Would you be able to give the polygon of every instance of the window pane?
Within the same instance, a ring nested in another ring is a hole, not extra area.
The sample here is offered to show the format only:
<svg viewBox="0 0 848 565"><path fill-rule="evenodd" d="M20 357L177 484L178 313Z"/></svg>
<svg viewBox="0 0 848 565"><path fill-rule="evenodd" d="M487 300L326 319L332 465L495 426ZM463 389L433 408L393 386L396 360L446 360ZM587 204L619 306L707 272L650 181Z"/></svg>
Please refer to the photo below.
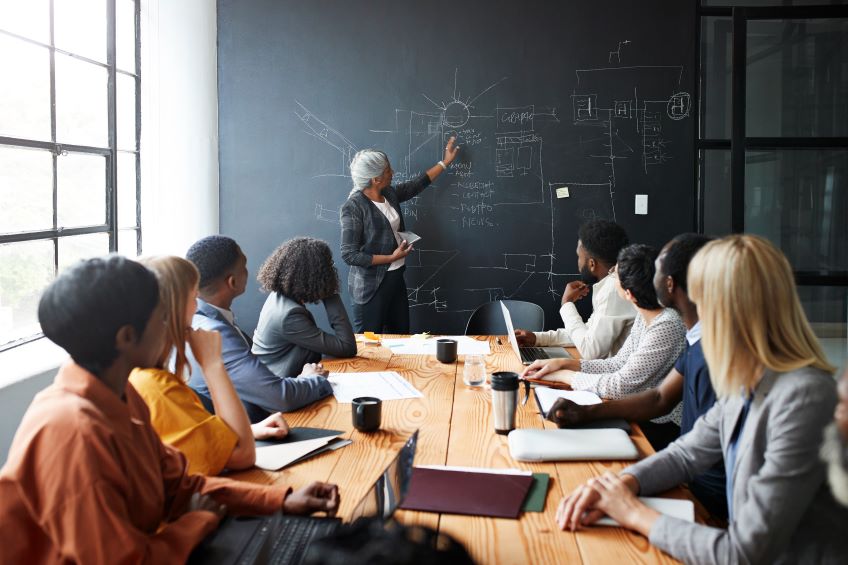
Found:
<svg viewBox="0 0 848 565"><path fill-rule="evenodd" d="M701 4L705 6L741 6L745 7L780 6L793 6L816 5L830 4L837 5L848 3L848 0L701 0Z"/></svg>
<svg viewBox="0 0 848 565"><path fill-rule="evenodd" d="M107 42L107 23L106 0L54 0L55 44L57 48L101 62L106 64Z"/></svg>
<svg viewBox="0 0 848 565"><path fill-rule="evenodd" d="M0 0L0 29L8 31L49 45L49 0Z"/></svg>
<svg viewBox="0 0 848 565"><path fill-rule="evenodd" d="M136 79L122 74L116 74L117 86L117 137L118 149L129 150L135 151L136 147L136 102L135 89Z"/></svg>
<svg viewBox="0 0 848 565"><path fill-rule="evenodd" d="M848 270L848 224L845 220L848 201L848 151L783 150L779 151L751 152L746 155L745 230L768 238L783 250L795 270L827 272Z"/></svg>
<svg viewBox="0 0 848 565"><path fill-rule="evenodd" d="M54 246L52 240L38 241L6 244L0 245L0 345L19 339L40 333L37 317L37 307L41 292L54 277Z"/></svg>
<svg viewBox="0 0 848 565"><path fill-rule="evenodd" d="M132 0L117 0L116 5L116 62L117 68L123 70L136 73L135 48L135 2Z"/></svg>
<svg viewBox="0 0 848 565"><path fill-rule="evenodd" d="M805 136L823 137L848 135L848 70L845 65L848 55L848 19L828 19L821 20L748 21L748 35L746 105L747 135L756 137Z"/></svg>
<svg viewBox="0 0 848 565"><path fill-rule="evenodd" d="M837 286L802 286L797 289L802 305L813 328L830 362L838 367L848 367L848 351L846 351L846 337L848 333L848 326L845 322L848 318L848 288Z"/></svg>
<svg viewBox="0 0 848 565"><path fill-rule="evenodd" d="M117 171L118 181L118 228L137 227L137 220L136 159L135 154L119 152L118 155Z"/></svg>
<svg viewBox="0 0 848 565"><path fill-rule="evenodd" d="M57 167L57 182L58 226L63 227L75 227L106 224L106 160L103 156L76 154L58 156Z"/></svg>
<svg viewBox="0 0 848 565"><path fill-rule="evenodd" d="M107 255L109 252L109 236L105 233L99 233L59 238L58 243L59 256L58 259L58 265L60 274L66 268L75 264L80 260Z"/></svg>
<svg viewBox="0 0 848 565"><path fill-rule="evenodd" d="M0 135L48 141L51 139L50 115L50 84L49 53L48 49L0 34L0 94Z"/></svg>
<svg viewBox="0 0 848 565"><path fill-rule="evenodd" d="M108 147L107 126L108 122L107 91L108 74L105 68L57 54L56 59L56 82L57 142L102 147Z"/></svg>
<svg viewBox="0 0 848 565"><path fill-rule="evenodd" d="M128 230L120 230L118 234L118 253L130 258L135 258L138 256L137 245L137 238L138 232L134 229L130 229Z"/></svg>
<svg viewBox="0 0 848 565"><path fill-rule="evenodd" d="M702 110L704 118L704 129L701 133L701 139L730 139L731 133L732 42L732 18L702 17L701 56L701 66L703 79L703 89Z"/></svg>
<svg viewBox="0 0 848 565"><path fill-rule="evenodd" d="M49 229L53 228L53 183L52 154L46 151L4 146L0 146L0 233L9 233Z"/></svg>
<svg viewBox="0 0 848 565"><path fill-rule="evenodd" d="M732 232L730 168L730 151L724 150L706 150L701 152L704 165L704 176L701 180L701 185L704 202L704 232L711 235L725 235Z"/></svg>

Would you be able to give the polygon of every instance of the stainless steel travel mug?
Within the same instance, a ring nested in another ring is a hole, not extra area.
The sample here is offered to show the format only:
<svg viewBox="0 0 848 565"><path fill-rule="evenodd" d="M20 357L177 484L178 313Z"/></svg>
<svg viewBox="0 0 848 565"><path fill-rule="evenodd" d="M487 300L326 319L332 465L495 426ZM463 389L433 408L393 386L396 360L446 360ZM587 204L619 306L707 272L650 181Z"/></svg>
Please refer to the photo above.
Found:
<svg viewBox="0 0 848 565"><path fill-rule="evenodd" d="M514 372L503 371L493 373L491 381L492 393L492 410L495 432L504 435L515 429L515 420L517 407L519 383L519 375Z"/></svg>

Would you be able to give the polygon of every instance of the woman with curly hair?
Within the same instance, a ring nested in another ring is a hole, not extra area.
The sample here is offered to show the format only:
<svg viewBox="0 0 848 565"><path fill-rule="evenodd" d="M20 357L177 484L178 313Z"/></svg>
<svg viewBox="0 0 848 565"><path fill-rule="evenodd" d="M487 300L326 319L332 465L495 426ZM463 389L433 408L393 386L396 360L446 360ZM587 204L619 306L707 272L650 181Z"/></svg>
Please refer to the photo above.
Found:
<svg viewBox="0 0 848 565"><path fill-rule="evenodd" d="M262 309L254 335L252 351L275 374L282 377L299 374L305 364L317 362L325 355L336 357L354 357L357 349L354 333L346 311L339 295L339 280L329 246L322 240L306 237L298 237L283 243L265 261L259 271L257 279L262 289L270 293ZM331 334L320 329L305 304L323 302L330 323L335 333Z"/></svg>

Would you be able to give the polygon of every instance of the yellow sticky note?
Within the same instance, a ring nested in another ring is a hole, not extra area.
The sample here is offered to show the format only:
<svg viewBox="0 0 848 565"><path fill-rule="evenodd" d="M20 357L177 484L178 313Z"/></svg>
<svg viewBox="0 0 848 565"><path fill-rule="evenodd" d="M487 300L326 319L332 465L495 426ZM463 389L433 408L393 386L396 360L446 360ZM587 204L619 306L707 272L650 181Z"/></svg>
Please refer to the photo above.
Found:
<svg viewBox="0 0 848 565"><path fill-rule="evenodd" d="M563 186L565 187L558 188L556 191L557 198L568 198L569 196L569 190L567 186Z"/></svg>

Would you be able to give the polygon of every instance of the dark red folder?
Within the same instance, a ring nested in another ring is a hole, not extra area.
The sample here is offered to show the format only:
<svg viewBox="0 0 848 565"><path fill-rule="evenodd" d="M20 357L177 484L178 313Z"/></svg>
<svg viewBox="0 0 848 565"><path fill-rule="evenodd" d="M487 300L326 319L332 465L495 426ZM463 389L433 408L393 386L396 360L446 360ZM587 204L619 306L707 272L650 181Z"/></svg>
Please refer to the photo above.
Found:
<svg viewBox="0 0 848 565"><path fill-rule="evenodd" d="M534 480L532 476L501 474L481 472L470 472L416 467L412 474L409 490L401 506L405 509L422 511L507 518L518 518L523 503Z"/></svg>

